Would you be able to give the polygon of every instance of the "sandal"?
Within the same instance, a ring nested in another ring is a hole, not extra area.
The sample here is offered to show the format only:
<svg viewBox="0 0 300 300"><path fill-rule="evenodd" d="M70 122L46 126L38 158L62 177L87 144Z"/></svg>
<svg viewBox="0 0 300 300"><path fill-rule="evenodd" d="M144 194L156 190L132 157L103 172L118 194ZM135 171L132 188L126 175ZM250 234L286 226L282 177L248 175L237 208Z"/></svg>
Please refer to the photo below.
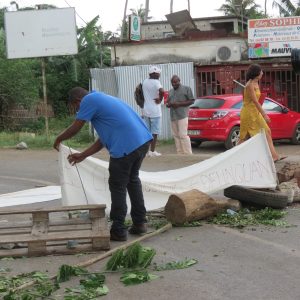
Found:
<svg viewBox="0 0 300 300"><path fill-rule="evenodd" d="M283 156L279 158L280 159L274 160L274 163L278 162L287 158L287 156Z"/></svg>

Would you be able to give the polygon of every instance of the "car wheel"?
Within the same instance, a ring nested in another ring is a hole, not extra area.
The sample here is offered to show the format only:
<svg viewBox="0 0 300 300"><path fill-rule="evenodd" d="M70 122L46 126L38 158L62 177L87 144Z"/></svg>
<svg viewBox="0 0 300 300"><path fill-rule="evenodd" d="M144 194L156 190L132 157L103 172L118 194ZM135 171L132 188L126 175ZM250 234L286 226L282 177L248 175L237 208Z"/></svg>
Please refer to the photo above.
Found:
<svg viewBox="0 0 300 300"><path fill-rule="evenodd" d="M202 142L203 141L191 141L191 146L194 148L196 148L200 146Z"/></svg>
<svg viewBox="0 0 300 300"><path fill-rule="evenodd" d="M291 140L292 144L299 145L300 143L300 124L297 124L292 138Z"/></svg>
<svg viewBox="0 0 300 300"><path fill-rule="evenodd" d="M225 142L225 147L226 149L230 149L237 145L238 141L239 141L240 127L238 126L234 126L231 130L228 136L228 137Z"/></svg>
<svg viewBox="0 0 300 300"><path fill-rule="evenodd" d="M288 198L286 194L278 191L274 191L268 190L270 191L263 190L253 189L235 185L225 189L223 195L229 198L235 199L248 204L253 204L265 207L278 208L285 208L288 202Z"/></svg>

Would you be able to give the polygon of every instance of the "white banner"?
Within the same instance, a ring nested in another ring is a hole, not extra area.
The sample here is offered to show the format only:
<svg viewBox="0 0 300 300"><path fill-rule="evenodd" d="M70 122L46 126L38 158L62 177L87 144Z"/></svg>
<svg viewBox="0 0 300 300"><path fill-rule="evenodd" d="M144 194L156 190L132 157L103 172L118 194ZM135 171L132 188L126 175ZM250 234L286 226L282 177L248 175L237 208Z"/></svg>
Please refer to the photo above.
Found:
<svg viewBox="0 0 300 300"><path fill-rule="evenodd" d="M222 190L233 185L240 185L255 188L276 188L276 172L266 139L265 134L258 134L242 144L216 156L193 165L179 169L166 171L152 172L139 171L143 187L146 209L149 210L159 208L165 206L170 194L184 192L193 189L197 189L209 194ZM62 193L62 201L63 205L105 204L110 210L110 193L108 183L108 162L91 157L74 166L70 165L67 159L68 154L77 152L61 144L59 155L59 163ZM128 206L131 206L128 197L127 197Z"/></svg>

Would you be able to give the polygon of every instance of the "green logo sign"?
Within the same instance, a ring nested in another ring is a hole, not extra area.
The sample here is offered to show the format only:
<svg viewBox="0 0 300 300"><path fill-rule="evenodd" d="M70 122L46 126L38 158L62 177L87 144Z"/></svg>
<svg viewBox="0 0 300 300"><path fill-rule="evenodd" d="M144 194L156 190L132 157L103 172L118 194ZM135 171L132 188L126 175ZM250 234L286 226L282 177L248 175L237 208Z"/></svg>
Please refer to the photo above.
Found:
<svg viewBox="0 0 300 300"><path fill-rule="evenodd" d="M137 17L134 17L133 22L133 28L136 32L137 31L139 26L138 19Z"/></svg>

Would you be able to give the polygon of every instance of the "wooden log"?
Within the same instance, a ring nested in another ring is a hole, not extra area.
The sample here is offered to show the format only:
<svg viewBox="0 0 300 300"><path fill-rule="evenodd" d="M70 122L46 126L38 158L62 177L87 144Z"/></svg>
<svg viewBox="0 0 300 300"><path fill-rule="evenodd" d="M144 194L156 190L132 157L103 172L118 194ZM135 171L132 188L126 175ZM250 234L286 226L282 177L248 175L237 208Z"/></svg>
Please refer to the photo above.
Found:
<svg viewBox="0 0 300 300"><path fill-rule="evenodd" d="M215 200L206 194L198 190L194 189L189 191L178 194L171 194L165 207L165 213L167 220L174 224L178 225L183 224L186 222L194 221L207 218L216 214L221 210L229 208L234 208L239 209L240 205L239 201L230 199Z"/></svg>

